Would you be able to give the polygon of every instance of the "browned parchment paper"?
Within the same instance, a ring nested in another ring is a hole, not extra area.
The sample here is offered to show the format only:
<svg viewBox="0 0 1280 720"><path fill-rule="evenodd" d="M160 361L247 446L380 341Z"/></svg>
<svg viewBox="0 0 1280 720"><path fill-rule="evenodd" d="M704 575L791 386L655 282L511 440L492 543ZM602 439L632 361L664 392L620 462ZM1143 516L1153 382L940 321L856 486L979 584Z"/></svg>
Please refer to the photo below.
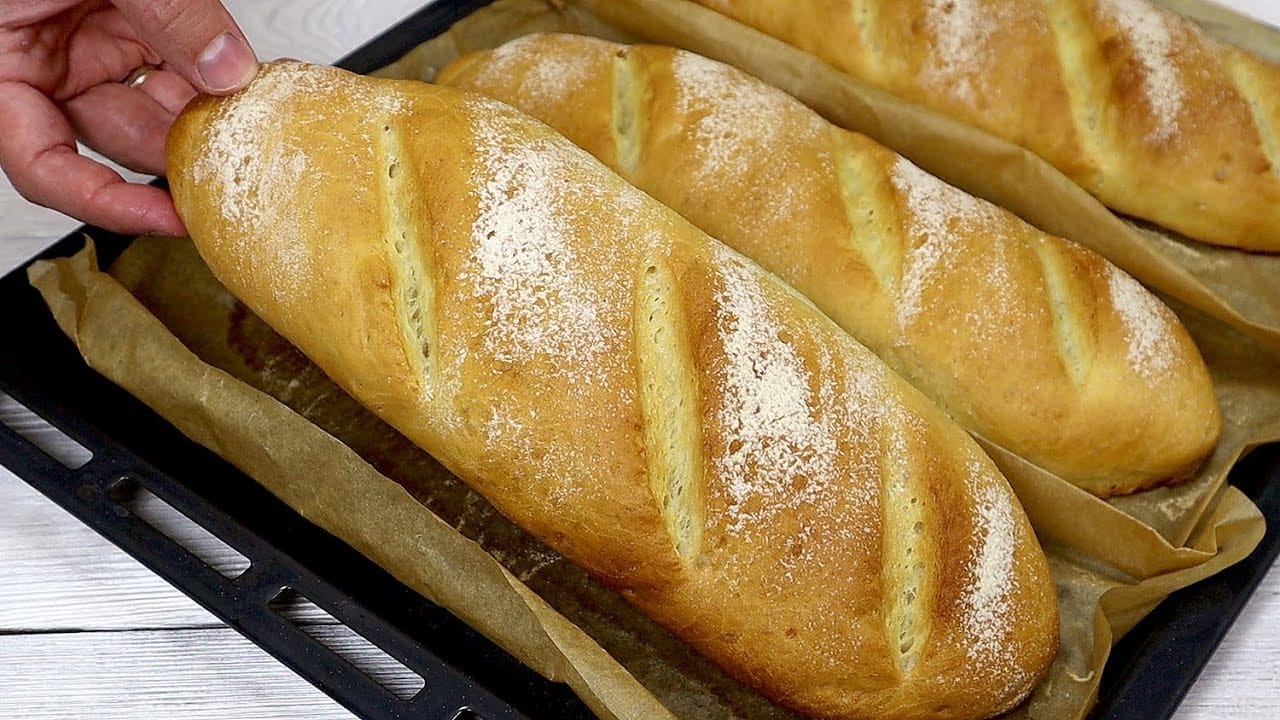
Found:
<svg viewBox="0 0 1280 720"><path fill-rule="evenodd" d="M603 717L640 718L675 716L691 718L771 718L792 716L738 685L566 562L510 524L426 456L339 391L311 363L225 293L186 241L142 239L112 267L112 277L96 271L91 253L37 267L32 279L91 364L148 403L192 437L228 458L308 517L485 633L543 674L566 681ZM1078 718L1088 713L1110 645L1168 593L1210 575L1244 557L1262 537L1263 520L1244 496L1222 481L1243 448L1280 437L1280 367L1262 347L1186 306L1179 306L1212 366L1229 425L1227 436L1207 469L1189 486L1105 504L993 447L1044 541L1059 588L1064 645L1050 674L1015 717ZM628 41L637 35L599 22L580 1L502 0L382 73L427 79L455 56L537 30L575 31Z"/></svg>
<svg viewBox="0 0 1280 720"><path fill-rule="evenodd" d="M683 47L735 65L791 93L836 123L867 135L900 152L935 175L1009 209L1043 229L1095 249L1149 286L1203 311L1280 350L1280 298L1273 297L1273 279L1280 276L1280 255L1262 255L1197 243L1166 232L1149 232L1114 215L1095 199L1037 156L1012 144L889 95L837 71L810 55L687 0L562 0L572 9L586 9L645 41ZM1261 26L1228 13L1214 12L1200 0L1165 0L1170 4L1214 19L1214 31L1277 54L1274 35Z"/></svg>

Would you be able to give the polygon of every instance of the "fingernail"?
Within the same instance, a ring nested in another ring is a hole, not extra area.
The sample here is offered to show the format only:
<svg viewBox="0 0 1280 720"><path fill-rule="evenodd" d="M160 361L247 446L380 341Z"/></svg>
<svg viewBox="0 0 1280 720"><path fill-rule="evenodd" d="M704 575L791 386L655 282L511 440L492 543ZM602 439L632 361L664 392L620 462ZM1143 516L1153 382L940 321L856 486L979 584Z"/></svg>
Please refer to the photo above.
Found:
<svg viewBox="0 0 1280 720"><path fill-rule="evenodd" d="M196 70L204 84L207 92L218 94L230 93L242 89L254 78L258 69L258 62L252 50L240 37L230 32L226 32L213 40L200 55L197 61Z"/></svg>

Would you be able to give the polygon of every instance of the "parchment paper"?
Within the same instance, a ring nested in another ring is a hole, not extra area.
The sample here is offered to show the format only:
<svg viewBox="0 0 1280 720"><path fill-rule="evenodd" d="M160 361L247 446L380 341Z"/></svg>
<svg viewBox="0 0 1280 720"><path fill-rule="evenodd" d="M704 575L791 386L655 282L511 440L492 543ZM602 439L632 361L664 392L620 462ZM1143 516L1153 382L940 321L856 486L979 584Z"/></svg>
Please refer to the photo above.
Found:
<svg viewBox="0 0 1280 720"><path fill-rule="evenodd" d="M193 438L242 468L312 521L348 542L411 586L455 613L547 677L566 681L602 717L651 718L675 715L686 718L779 718L792 716L730 680L688 648L506 520L420 451L356 404L217 284L188 241L141 238L106 273L98 272L91 252L33 268L32 277L64 329L93 366L146 402ZM1280 438L1280 367L1275 354L1217 319L1221 311L1192 293L1175 307L1191 329L1212 369L1227 423L1223 441L1203 471L1190 484L1105 503L991 446L1035 523L1058 584L1062 618L1062 649L1048 676L1014 717L1081 718L1092 703L1110 645L1170 592L1208 576L1248 555L1265 529L1259 513L1240 492L1223 484L1226 472L1246 448ZM578 2L501 0L382 73L427 79L455 56L537 30L578 31L626 41L636 36L600 23ZM1264 295L1260 281L1241 293L1243 318ZM663 1L641 3L650 10L697 7ZM1267 341L1267 333L1228 318L1237 327ZM729 48L744 38L715 40Z"/></svg>

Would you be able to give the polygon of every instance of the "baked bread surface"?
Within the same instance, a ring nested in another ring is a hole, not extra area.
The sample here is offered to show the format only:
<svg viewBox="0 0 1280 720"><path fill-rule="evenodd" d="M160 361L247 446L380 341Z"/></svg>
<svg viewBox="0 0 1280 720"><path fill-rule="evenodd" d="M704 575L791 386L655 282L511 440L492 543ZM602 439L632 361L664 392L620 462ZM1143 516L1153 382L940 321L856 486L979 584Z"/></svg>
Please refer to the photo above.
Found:
<svg viewBox="0 0 1280 720"><path fill-rule="evenodd" d="M704 5L809 52L849 74L909 100L992 133L1037 153L1115 210L1150 221L1204 242L1270 252L1280 252L1280 65L1208 37L1189 20L1142 0L909 0L695 0Z"/></svg>
<svg viewBox="0 0 1280 720"><path fill-rule="evenodd" d="M1215 446L1222 422L1211 379L1197 348L1174 314L1142 286L1096 253L1036 229L1008 212L947 185L876 142L832 125L790 96L730 66L668 47L621 45L578 35L528 35L495 49L467 55L444 69L438 80L510 103L548 123L654 197L791 284L968 429L1097 495L1123 494L1188 477Z"/></svg>
<svg viewBox="0 0 1280 720"><path fill-rule="evenodd" d="M736 676L783 704L822 718L982 718L1009 709L1027 695L1056 652L1057 600L1044 556L1005 481L968 435L790 288L632 187L543 124L490 99L426 84L367 79L324 67L271 63L246 91L229 99L199 99L179 118L170 136L169 163L174 199L203 257L228 288L358 399L491 500L500 511L581 565Z"/></svg>

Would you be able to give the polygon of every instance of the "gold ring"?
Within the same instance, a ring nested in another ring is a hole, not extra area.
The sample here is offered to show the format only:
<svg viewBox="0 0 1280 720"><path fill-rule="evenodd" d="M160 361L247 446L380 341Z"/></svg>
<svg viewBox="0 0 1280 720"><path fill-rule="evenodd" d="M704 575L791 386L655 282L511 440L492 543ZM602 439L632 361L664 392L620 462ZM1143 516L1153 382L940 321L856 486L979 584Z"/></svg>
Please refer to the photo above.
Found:
<svg viewBox="0 0 1280 720"><path fill-rule="evenodd" d="M150 73L158 69L155 65L144 65L136 69L121 82L128 87L135 88L143 84Z"/></svg>

